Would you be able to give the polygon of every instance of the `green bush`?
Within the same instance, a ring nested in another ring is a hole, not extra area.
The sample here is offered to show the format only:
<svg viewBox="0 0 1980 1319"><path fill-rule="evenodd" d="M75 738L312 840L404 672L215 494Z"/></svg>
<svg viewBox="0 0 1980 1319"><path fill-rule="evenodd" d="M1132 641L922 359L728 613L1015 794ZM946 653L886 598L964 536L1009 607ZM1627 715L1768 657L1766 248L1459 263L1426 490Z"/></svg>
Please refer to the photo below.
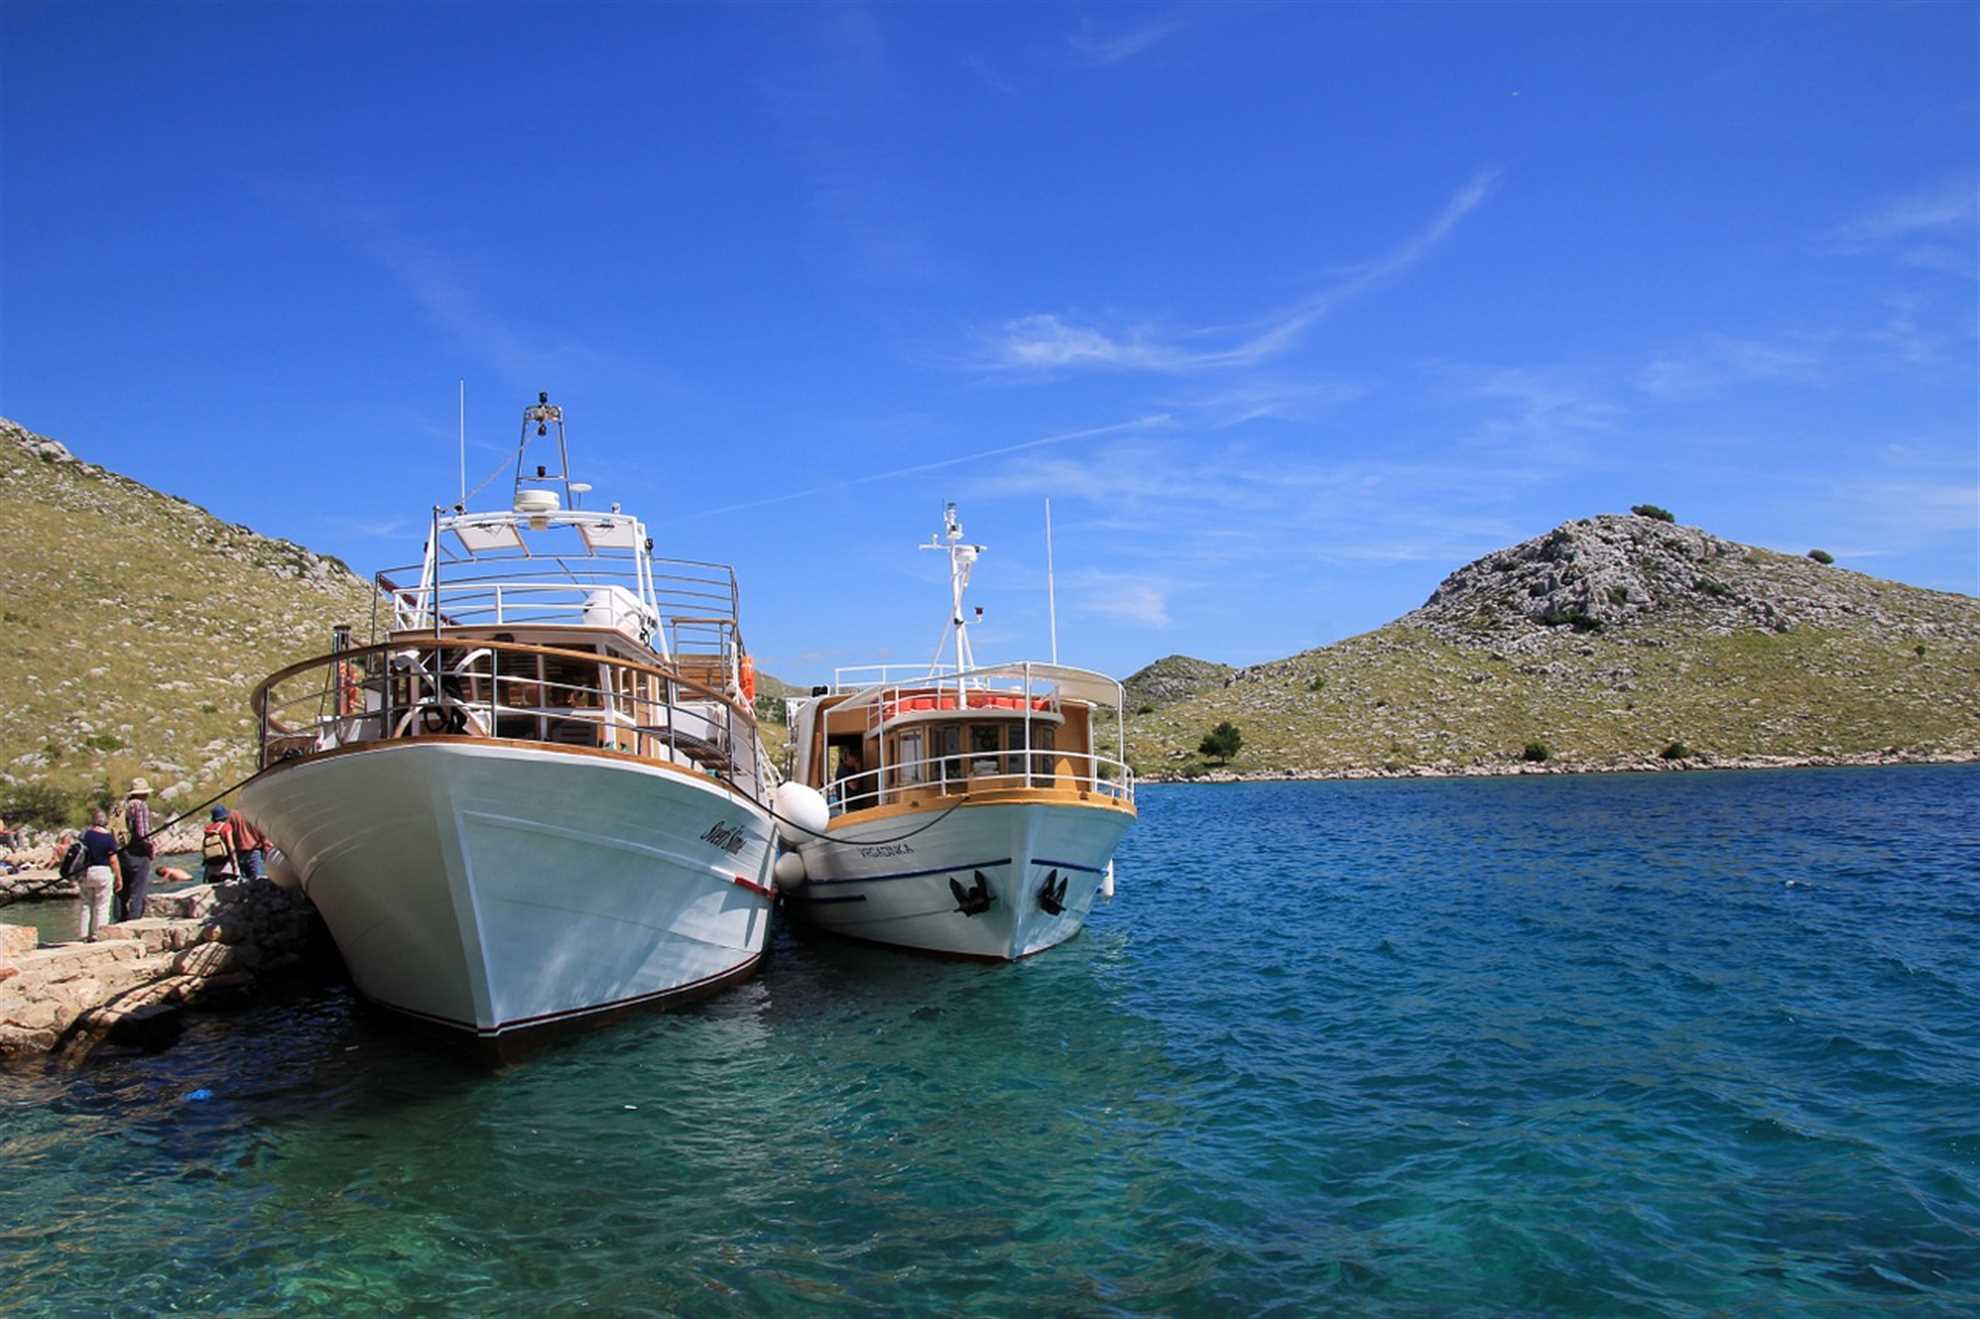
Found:
<svg viewBox="0 0 1980 1319"><path fill-rule="evenodd" d="M49 785L37 784L19 784L0 790L0 816L11 825L30 825L43 828L61 828L70 824L78 802L73 794Z"/></svg>
<svg viewBox="0 0 1980 1319"><path fill-rule="evenodd" d="M1152 704L1144 703L1137 708L1136 715L1147 715L1156 712L1156 706Z"/></svg>
<svg viewBox="0 0 1980 1319"><path fill-rule="evenodd" d="M1239 729L1227 720L1220 723L1202 739L1198 749L1200 754L1226 763L1238 753L1242 745L1242 735Z"/></svg>
<svg viewBox="0 0 1980 1319"><path fill-rule="evenodd" d="M119 750L124 746L121 739L111 734L105 733L94 735L83 740L85 745L99 751L108 752Z"/></svg>
<svg viewBox="0 0 1980 1319"><path fill-rule="evenodd" d="M1727 598L1733 594L1730 588L1714 579L1706 578L1699 578L1695 583L1695 589L1717 598Z"/></svg>
<svg viewBox="0 0 1980 1319"><path fill-rule="evenodd" d="M1521 754L1521 759L1528 762L1545 762L1551 759L1553 754L1551 750L1543 741L1531 741L1526 745Z"/></svg>
<svg viewBox="0 0 1980 1319"><path fill-rule="evenodd" d="M1327 682L1326 678L1321 675L1314 675L1311 679L1308 687L1309 691L1316 692L1322 691L1326 688Z"/></svg>
<svg viewBox="0 0 1980 1319"><path fill-rule="evenodd" d="M1681 741L1674 741L1666 746L1660 755L1666 760L1681 760L1690 758L1692 751Z"/></svg>
<svg viewBox="0 0 1980 1319"><path fill-rule="evenodd" d="M1632 506L1631 513L1640 516L1669 523L1675 523L1675 517L1669 510L1657 505L1647 503Z"/></svg>
<svg viewBox="0 0 1980 1319"><path fill-rule="evenodd" d="M1914 652L1917 657L1921 659L1925 658L1927 654L1927 647L1921 643L1914 646Z"/></svg>
<svg viewBox="0 0 1980 1319"><path fill-rule="evenodd" d="M1808 558L1822 565L1830 565L1834 563L1834 556L1826 550L1818 549L1812 549L1806 553Z"/></svg>

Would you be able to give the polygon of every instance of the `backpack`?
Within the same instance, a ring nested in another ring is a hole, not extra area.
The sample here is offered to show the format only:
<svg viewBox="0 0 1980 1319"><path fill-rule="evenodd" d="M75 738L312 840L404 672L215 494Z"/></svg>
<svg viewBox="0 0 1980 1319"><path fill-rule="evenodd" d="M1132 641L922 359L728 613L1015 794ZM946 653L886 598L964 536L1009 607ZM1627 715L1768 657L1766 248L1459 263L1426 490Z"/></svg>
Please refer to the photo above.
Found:
<svg viewBox="0 0 1980 1319"><path fill-rule="evenodd" d="M71 843L59 863L58 872L62 878L76 878L82 874L85 851L79 839Z"/></svg>
<svg viewBox="0 0 1980 1319"><path fill-rule="evenodd" d="M112 815L110 822L110 830L118 852L126 851L130 846L133 834L128 821L129 801L127 800Z"/></svg>
<svg viewBox="0 0 1980 1319"><path fill-rule="evenodd" d="M226 828L223 824L216 823L207 826L203 836L201 853L203 861L209 862L229 860L231 855Z"/></svg>

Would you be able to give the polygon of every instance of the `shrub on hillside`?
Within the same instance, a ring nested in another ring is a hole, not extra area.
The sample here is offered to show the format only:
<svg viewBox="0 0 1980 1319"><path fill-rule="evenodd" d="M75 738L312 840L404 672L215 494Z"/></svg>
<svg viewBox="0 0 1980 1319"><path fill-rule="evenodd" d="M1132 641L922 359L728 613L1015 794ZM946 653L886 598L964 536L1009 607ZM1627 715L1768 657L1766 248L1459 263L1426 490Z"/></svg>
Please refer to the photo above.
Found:
<svg viewBox="0 0 1980 1319"><path fill-rule="evenodd" d="M1324 690L1327 684L1326 678L1321 675L1314 675L1311 679L1309 685L1309 691L1315 692L1319 692Z"/></svg>
<svg viewBox="0 0 1980 1319"><path fill-rule="evenodd" d="M1239 729L1227 720L1220 723L1202 739L1198 749L1200 754L1226 763L1238 753L1242 745L1242 735Z"/></svg>
<svg viewBox="0 0 1980 1319"><path fill-rule="evenodd" d="M1552 750L1542 741L1531 741L1526 745L1521 754L1521 759L1528 762L1546 762L1552 758Z"/></svg>
<svg viewBox="0 0 1980 1319"><path fill-rule="evenodd" d="M1630 511L1635 515L1669 523L1675 523L1674 514L1669 510L1655 504L1639 504L1632 507Z"/></svg>
<svg viewBox="0 0 1980 1319"><path fill-rule="evenodd" d="M1690 758L1692 753L1685 743L1681 741L1674 741L1666 746L1660 755L1666 760L1681 760Z"/></svg>
<svg viewBox="0 0 1980 1319"><path fill-rule="evenodd" d="M1819 548L1808 551L1806 557L1822 565L1830 565L1834 563L1834 556L1827 551Z"/></svg>
<svg viewBox="0 0 1980 1319"><path fill-rule="evenodd" d="M69 825L76 801L72 794L52 786L40 784L18 784L0 791L0 816L11 825L29 825L41 828L60 828Z"/></svg>

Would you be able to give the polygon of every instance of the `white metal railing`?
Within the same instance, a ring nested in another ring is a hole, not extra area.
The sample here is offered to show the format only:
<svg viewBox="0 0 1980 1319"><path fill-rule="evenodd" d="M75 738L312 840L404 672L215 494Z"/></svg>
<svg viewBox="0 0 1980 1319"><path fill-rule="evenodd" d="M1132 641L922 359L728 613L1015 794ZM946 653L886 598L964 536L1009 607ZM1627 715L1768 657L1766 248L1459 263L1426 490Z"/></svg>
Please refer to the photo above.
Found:
<svg viewBox="0 0 1980 1319"><path fill-rule="evenodd" d="M955 665L941 664L932 666L924 664L871 664L835 668L831 694L843 694L858 691L879 684L920 682L931 683L941 679L954 677L957 672Z"/></svg>
<svg viewBox="0 0 1980 1319"><path fill-rule="evenodd" d="M1050 749L1013 750L950 754L888 765L883 769L854 773L832 783L826 795L832 816L914 798L1011 789L1069 789L1130 804L1134 801L1134 773L1123 761L1110 757Z"/></svg>
<svg viewBox="0 0 1980 1319"><path fill-rule="evenodd" d="M379 645L340 652L285 669L258 688L253 705L260 719L263 765L364 743L423 736L454 735L604 749L702 770L760 796L772 786L771 768L751 716L725 695L658 668L597 654L525 645L446 639L425 646Z"/></svg>

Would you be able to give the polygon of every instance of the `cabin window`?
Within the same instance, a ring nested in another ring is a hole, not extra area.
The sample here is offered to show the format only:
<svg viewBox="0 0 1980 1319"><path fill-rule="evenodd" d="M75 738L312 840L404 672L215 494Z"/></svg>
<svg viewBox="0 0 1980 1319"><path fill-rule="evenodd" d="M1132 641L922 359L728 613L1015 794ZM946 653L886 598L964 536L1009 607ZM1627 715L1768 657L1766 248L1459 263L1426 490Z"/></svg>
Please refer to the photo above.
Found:
<svg viewBox="0 0 1980 1319"><path fill-rule="evenodd" d="M1033 738L1038 753L1034 758L1034 776L1050 786L1054 780L1055 768L1056 727L1048 723L1038 726Z"/></svg>
<svg viewBox="0 0 1980 1319"><path fill-rule="evenodd" d="M970 726L970 775L975 776L994 776L1002 773L1000 753L1002 749L1001 729L995 724L975 724Z"/></svg>
<svg viewBox="0 0 1980 1319"><path fill-rule="evenodd" d="M962 744L962 729L960 725L944 725L933 730L935 752L941 759L935 773L931 776L946 782L960 780L965 777L961 760Z"/></svg>
<svg viewBox="0 0 1980 1319"><path fill-rule="evenodd" d="M916 785L922 782L925 768L924 762L924 738L921 729L902 733L898 741L898 750L900 762L896 782L901 785Z"/></svg>

